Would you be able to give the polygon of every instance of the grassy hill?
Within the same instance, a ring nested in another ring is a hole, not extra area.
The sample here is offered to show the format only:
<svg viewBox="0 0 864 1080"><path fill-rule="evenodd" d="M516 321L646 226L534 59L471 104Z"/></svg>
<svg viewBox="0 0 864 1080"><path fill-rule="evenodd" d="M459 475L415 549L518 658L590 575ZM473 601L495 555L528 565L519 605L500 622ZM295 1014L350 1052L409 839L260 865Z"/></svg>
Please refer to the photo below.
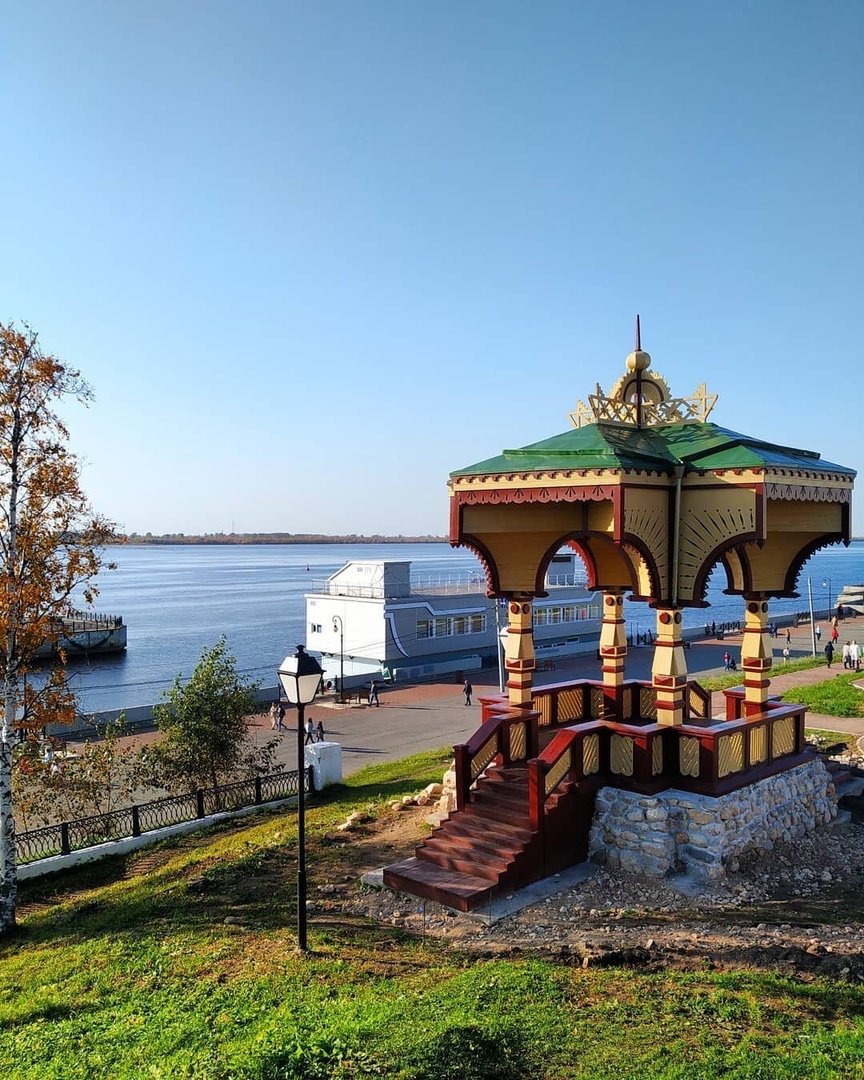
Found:
<svg viewBox="0 0 864 1080"><path fill-rule="evenodd" d="M295 820L291 813L264 813L248 820L22 887L21 931L0 945L0 1076L11 1078L197 1078L225 1080L380 1077L478 1080L502 1077L595 1080L714 1080L717 1076L769 1080L864 1076L864 992L858 985L746 970L680 972L578 967L530 956L484 958L321 907L310 912L310 957L297 957L294 945ZM327 840L328 833L354 808L383 815L387 802L441 777L444 756L426 754L360 773L309 810L310 897L323 877L352 891L359 863L387 861L387 841L373 831L348 849Z"/></svg>

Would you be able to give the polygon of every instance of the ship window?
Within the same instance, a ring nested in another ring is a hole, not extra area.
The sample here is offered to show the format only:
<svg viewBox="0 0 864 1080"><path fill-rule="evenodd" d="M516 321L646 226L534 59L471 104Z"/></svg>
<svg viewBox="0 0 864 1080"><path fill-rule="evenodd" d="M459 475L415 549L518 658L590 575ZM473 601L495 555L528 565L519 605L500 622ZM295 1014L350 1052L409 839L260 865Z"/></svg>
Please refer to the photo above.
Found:
<svg viewBox="0 0 864 1080"><path fill-rule="evenodd" d="M467 631L465 617L458 616L453 618L453 626L452 633L455 635L464 635Z"/></svg>
<svg viewBox="0 0 864 1080"><path fill-rule="evenodd" d="M434 637L445 637L450 635L450 619L441 617L434 620Z"/></svg>
<svg viewBox="0 0 864 1080"><path fill-rule="evenodd" d="M485 632L486 626L486 616L481 614L472 615L470 619L470 633L481 633Z"/></svg>
<svg viewBox="0 0 864 1080"><path fill-rule="evenodd" d="M310 633L322 633L322 625L320 624L310 623Z"/></svg>
<svg viewBox="0 0 864 1080"><path fill-rule="evenodd" d="M432 635L432 626L430 620L418 620L416 626L416 635L418 639L429 639Z"/></svg>
<svg viewBox="0 0 864 1080"><path fill-rule="evenodd" d="M562 622L572 622L576 620L575 606L571 604L562 606Z"/></svg>
<svg viewBox="0 0 864 1080"><path fill-rule="evenodd" d="M533 617L533 622L535 626L542 626L547 624L547 610L544 608L539 608L535 607Z"/></svg>

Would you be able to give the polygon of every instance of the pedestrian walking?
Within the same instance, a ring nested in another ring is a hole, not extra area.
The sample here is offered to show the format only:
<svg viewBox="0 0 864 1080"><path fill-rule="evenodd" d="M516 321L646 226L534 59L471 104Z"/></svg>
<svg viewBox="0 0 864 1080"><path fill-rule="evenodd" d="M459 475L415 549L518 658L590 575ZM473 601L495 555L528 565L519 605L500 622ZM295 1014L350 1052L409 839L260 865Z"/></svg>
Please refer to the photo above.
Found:
<svg viewBox="0 0 864 1080"><path fill-rule="evenodd" d="M317 741L321 742L325 741L325 732L324 730L323 721L319 719L316 730L317 734Z"/></svg>
<svg viewBox="0 0 864 1080"><path fill-rule="evenodd" d="M850 667L857 671L860 670L860 666L861 652L859 644L854 641L850 641Z"/></svg>
<svg viewBox="0 0 864 1080"><path fill-rule="evenodd" d="M844 669L849 669L851 666L851 641L848 641L842 645L842 651L843 665Z"/></svg>
<svg viewBox="0 0 864 1080"><path fill-rule="evenodd" d="M791 644L791 631L788 627L785 634L785 638L787 646Z"/></svg>
<svg viewBox="0 0 864 1080"><path fill-rule="evenodd" d="M822 629L820 625L817 625L815 629L815 635L817 642L821 641Z"/></svg>
<svg viewBox="0 0 864 1080"><path fill-rule="evenodd" d="M790 656L790 649L788 643L784 647L783 652L783 656L784 662L789 662Z"/></svg>
<svg viewBox="0 0 864 1080"><path fill-rule="evenodd" d="M277 728L280 732L285 731L284 720L286 713L284 706L281 701L278 704L278 717Z"/></svg>
<svg viewBox="0 0 864 1080"><path fill-rule="evenodd" d="M728 671L731 670L731 666L732 660L731 654L726 650L723 655L723 663L724 671Z"/></svg>
<svg viewBox="0 0 864 1080"><path fill-rule="evenodd" d="M306 735L304 745L307 745L315 742L315 727L311 716L306 719L305 728Z"/></svg>
<svg viewBox="0 0 864 1080"><path fill-rule="evenodd" d="M827 667L830 669L832 665L832 662L834 654L834 646L831 641L827 641L826 645L824 650L827 662Z"/></svg>
<svg viewBox="0 0 864 1080"><path fill-rule="evenodd" d="M278 725L278 704L274 701L271 706L269 713L271 721L271 730L276 730Z"/></svg>
<svg viewBox="0 0 864 1080"><path fill-rule="evenodd" d="M471 699L473 691L473 687L467 678L464 683L463 690L465 698L465 706L471 706Z"/></svg>
<svg viewBox="0 0 864 1080"><path fill-rule="evenodd" d="M832 642L835 646L839 638L839 631L836 625L832 626L831 639Z"/></svg>
<svg viewBox="0 0 864 1080"><path fill-rule="evenodd" d="M370 707L373 706L380 707L377 684L373 679L370 684L368 703Z"/></svg>

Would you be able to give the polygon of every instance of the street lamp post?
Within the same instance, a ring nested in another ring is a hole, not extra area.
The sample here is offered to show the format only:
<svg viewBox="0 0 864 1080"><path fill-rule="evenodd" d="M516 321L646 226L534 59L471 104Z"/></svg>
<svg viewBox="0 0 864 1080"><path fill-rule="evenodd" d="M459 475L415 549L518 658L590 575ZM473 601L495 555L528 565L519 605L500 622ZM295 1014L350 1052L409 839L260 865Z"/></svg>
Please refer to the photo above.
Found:
<svg viewBox="0 0 864 1080"><path fill-rule="evenodd" d="M321 683L322 669L316 659L306 654L304 645L297 645L295 655L286 657L278 671L279 682L290 704L296 706L297 712L298 824L297 914L298 949L302 952L307 952L306 898L307 894L306 873L305 824L305 785L306 777L304 743L305 706L313 701Z"/></svg>
<svg viewBox="0 0 864 1080"><path fill-rule="evenodd" d="M827 577L822 583L822 587L827 587L828 593L828 619L833 620L832 607L832 590L830 577Z"/></svg>
<svg viewBox="0 0 864 1080"><path fill-rule="evenodd" d="M341 616L333 615L333 628L335 632L337 621L339 625L340 651L340 667L339 690L338 702L344 703L344 625Z"/></svg>
<svg viewBox="0 0 864 1080"><path fill-rule="evenodd" d="M813 605L812 579L808 577L808 595L811 633L812 654L814 659L816 658L816 628Z"/></svg>

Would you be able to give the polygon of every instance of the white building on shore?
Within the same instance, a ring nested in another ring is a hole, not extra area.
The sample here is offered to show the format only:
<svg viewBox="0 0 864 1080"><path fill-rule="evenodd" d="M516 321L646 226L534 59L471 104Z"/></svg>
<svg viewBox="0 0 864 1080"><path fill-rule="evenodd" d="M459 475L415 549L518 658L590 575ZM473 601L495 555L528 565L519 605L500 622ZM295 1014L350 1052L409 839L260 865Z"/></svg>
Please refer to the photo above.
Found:
<svg viewBox="0 0 864 1080"><path fill-rule="evenodd" d="M412 575L410 561L350 561L306 595L306 648L321 654L326 680L337 684L342 670L346 688L376 679L408 681L496 666L500 626L506 625L506 615L500 615L497 602L487 597L485 582L479 572L431 576ZM599 598L587 589L582 564L574 554L563 552L553 557L546 579L548 595L533 600L535 644L539 666L559 658L598 649L601 616Z"/></svg>

